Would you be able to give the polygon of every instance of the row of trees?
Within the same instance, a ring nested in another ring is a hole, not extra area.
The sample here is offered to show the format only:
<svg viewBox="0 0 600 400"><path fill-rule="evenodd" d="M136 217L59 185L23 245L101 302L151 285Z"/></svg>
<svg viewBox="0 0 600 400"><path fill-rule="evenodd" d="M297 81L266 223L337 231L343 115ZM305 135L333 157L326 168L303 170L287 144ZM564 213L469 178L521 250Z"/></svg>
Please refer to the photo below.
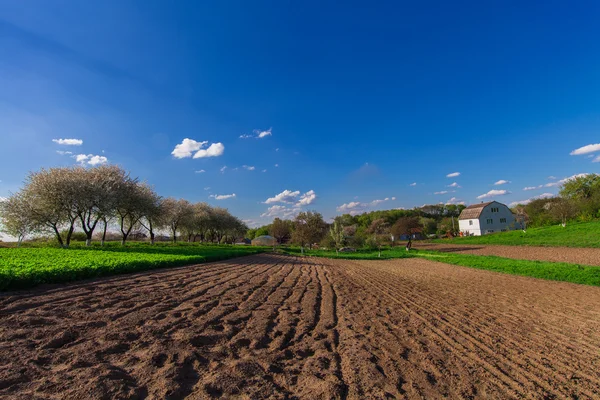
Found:
<svg viewBox="0 0 600 400"><path fill-rule="evenodd" d="M583 222L600 219L600 175L596 174L590 174L571 179L562 184L558 197L536 199L524 205L518 205L513 208L513 212L524 222L530 227L537 227L558 224L566 225L568 221L577 220Z"/></svg>
<svg viewBox="0 0 600 400"><path fill-rule="evenodd" d="M183 199L163 198L156 193L151 186L132 177L120 167L112 165L91 168L77 167L43 169L29 174L22 189L0 203L0 221L5 232L18 238L19 243L28 235L52 233L61 246L68 247L76 229L82 229L86 238L86 244L90 245L95 231L100 227L102 231L101 241L104 245L108 226L117 226L123 245L133 231L146 230L153 244L158 230L168 230L175 242L179 233L189 240L214 241L231 241L246 232L247 226L223 208L212 207L205 203L191 203Z"/></svg>

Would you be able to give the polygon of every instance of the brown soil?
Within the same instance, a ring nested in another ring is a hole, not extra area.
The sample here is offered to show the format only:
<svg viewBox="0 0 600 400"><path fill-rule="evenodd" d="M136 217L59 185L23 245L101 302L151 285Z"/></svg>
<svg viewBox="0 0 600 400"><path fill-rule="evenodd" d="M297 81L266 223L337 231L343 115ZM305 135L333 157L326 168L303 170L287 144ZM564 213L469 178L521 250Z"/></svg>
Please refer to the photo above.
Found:
<svg viewBox="0 0 600 400"><path fill-rule="evenodd" d="M600 288L506 275L414 259L386 261L353 261L297 258L263 254L232 261L158 271L0 296L0 397L20 399L111 399L115 398L196 399L220 397L250 399L271 398L498 398L600 398Z"/></svg>
<svg viewBox="0 0 600 400"><path fill-rule="evenodd" d="M586 265L600 266L600 248L585 248L551 247L516 246L494 245L464 245L446 244L418 243L412 247L417 249L480 255L492 255L509 258L520 259L570 263Z"/></svg>

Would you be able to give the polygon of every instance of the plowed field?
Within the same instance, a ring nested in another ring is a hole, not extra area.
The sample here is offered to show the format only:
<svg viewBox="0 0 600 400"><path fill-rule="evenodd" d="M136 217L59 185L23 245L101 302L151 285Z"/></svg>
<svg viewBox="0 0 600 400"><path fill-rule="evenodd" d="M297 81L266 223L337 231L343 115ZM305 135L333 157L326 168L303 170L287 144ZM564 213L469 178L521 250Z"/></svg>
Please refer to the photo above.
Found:
<svg viewBox="0 0 600 400"><path fill-rule="evenodd" d="M23 399L42 398L100 399L105 398L201 399L219 397L256 399L261 398L475 398L600 398L600 292L599 288L513 276L413 259L386 261L358 261L295 258L275 255L258 255L225 262L157 271L0 296L0 397Z"/></svg>
<svg viewBox="0 0 600 400"><path fill-rule="evenodd" d="M479 255L492 255L502 257L527 260L535 260L555 262L561 262L586 265L600 266L600 248L581 248L559 247L516 246L496 245L474 245L423 243L419 243L413 247L424 250L433 250L437 251Z"/></svg>

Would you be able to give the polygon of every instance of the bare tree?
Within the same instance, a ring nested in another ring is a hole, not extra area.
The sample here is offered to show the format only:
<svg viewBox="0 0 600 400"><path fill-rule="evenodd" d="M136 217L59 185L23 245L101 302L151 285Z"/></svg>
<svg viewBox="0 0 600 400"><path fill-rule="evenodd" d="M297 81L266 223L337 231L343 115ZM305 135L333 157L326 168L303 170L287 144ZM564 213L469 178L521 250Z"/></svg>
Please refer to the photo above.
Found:
<svg viewBox="0 0 600 400"><path fill-rule="evenodd" d="M378 257L381 257L381 248L385 240L389 234L389 225L384 218L380 218L373 221L369 227L367 232L371 234L374 242L378 248L379 253Z"/></svg>
<svg viewBox="0 0 600 400"><path fill-rule="evenodd" d="M152 245L155 244L155 230L159 229L165 225L165 209L162 197L151 189L144 193L147 197L146 209L143 216L139 221L140 225L144 227L148 232L150 237L150 241Z"/></svg>

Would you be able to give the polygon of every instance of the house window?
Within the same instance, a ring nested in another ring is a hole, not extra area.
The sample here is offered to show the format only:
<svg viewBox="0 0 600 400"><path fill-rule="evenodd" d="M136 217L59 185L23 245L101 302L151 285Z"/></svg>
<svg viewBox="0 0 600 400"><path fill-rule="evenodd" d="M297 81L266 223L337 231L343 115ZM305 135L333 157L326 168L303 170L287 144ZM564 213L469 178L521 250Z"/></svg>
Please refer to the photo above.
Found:
<svg viewBox="0 0 600 400"><path fill-rule="evenodd" d="M506 223L507 221L507 219L505 218L500 218L500 223Z"/></svg>
<svg viewBox="0 0 600 400"><path fill-rule="evenodd" d="M493 224L493 219L487 219L487 224Z"/></svg>
<svg viewBox="0 0 600 400"><path fill-rule="evenodd" d="M491 207L491 212L494 213L495 213L499 212L499 208L497 207L493 207L492 209Z"/></svg>
<svg viewBox="0 0 600 400"><path fill-rule="evenodd" d="M469 222L469 225L473 225L473 221L471 219Z"/></svg>

